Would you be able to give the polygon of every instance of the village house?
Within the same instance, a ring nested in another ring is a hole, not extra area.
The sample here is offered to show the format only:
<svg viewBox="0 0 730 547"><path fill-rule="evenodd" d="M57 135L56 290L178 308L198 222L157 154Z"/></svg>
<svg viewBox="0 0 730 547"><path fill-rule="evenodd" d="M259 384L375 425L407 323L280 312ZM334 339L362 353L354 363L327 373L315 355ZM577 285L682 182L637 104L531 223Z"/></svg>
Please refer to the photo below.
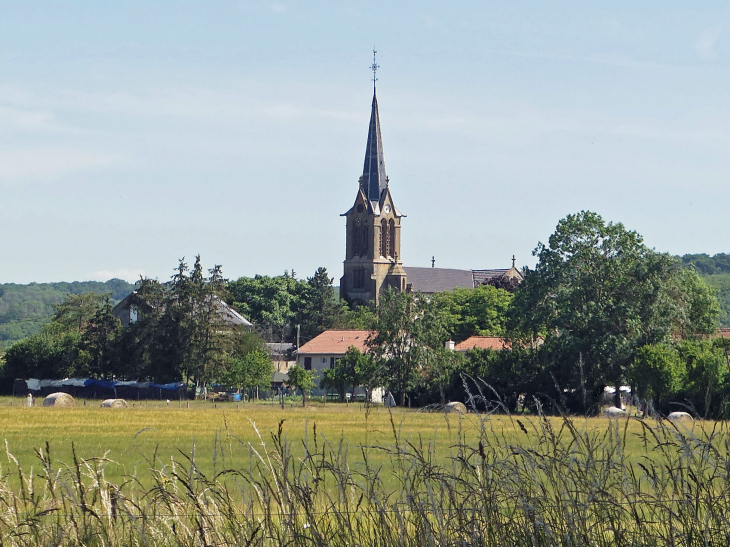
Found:
<svg viewBox="0 0 730 547"><path fill-rule="evenodd" d="M138 308L140 296L135 290L112 308L112 315L121 321L122 327L127 327L139 320L139 313ZM216 306L221 317L226 323L236 326L242 326L248 330L252 330L254 325L234 309L219 298L215 297Z"/></svg>
<svg viewBox="0 0 730 547"><path fill-rule="evenodd" d="M325 393L319 386L323 370L333 368L337 360L343 358L350 347L354 347L363 353L368 352L367 341L373 332L366 330L327 330L302 346L297 353L297 365L307 370L314 371L316 388L312 391L312 395L321 395ZM379 403L383 402L384 393L382 389L374 389L372 395L372 402ZM356 386L353 392L353 396L365 396L364 388Z"/></svg>

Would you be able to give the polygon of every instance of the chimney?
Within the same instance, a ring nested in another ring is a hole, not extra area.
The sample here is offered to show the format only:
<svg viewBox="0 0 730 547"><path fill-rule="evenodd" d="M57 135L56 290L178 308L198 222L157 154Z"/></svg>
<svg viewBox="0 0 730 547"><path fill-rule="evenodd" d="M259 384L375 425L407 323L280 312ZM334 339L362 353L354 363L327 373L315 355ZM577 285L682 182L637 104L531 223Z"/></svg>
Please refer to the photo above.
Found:
<svg viewBox="0 0 730 547"><path fill-rule="evenodd" d="M450 351L454 351L455 349L455 343L453 340L449 339L449 340L445 342L445 349Z"/></svg>

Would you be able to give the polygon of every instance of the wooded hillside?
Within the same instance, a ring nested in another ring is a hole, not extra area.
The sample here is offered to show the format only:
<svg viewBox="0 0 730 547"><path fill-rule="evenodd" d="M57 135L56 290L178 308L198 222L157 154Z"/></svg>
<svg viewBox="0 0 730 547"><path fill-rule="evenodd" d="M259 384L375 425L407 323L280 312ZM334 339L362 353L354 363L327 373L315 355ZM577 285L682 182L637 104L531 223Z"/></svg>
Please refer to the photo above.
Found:
<svg viewBox="0 0 730 547"><path fill-rule="evenodd" d="M33 283L27 285L13 284L0 284L0 348L7 348L15 342L39 332L42 326L49 322L54 312L53 304L61 303L68 294L80 294L90 292L101 294L111 294L112 303L116 303L133 291L134 285L119 279L114 279L104 282L91 281L81 282Z"/></svg>

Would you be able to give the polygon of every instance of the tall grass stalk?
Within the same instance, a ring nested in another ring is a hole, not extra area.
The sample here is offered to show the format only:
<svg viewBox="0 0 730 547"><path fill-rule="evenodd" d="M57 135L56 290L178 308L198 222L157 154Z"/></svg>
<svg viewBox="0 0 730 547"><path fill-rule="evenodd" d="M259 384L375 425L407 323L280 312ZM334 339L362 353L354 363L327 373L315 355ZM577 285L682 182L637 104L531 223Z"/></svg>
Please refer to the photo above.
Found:
<svg viewBox="0 0 730 547"><path fill-rule="evenodd" d="M349 447L342 439L328 439L309 424L300 448L287 439L285 423L253 443L240 440L227 428L215 436L215 471L208 476L196 465L197 446L164 462L151 453L141 476L131 475L118 485L107 481L105 471L113 463L106 455L84 460L75 453L69 465L54 464L49 444L37 451L38 467L25 471L6 449L8 465L0 471L0 540L3 546L74 545L105 546L212 546L216 545L291 546L724 546L730 544L730 436L725 425L677 425L667 422L640 422L640 453L626 454L629 420L608 422L608 428L588 427L587 422L564 418L558 422L544 417L512 419L516 429L502 430L486 415L473 414L449 420L452 442L447 460L436 453L437 430L430 439L412 438L391 415L392 443ZM465 434L464 420L479 420L478 435ZM372 452L386 453L388 465L373 463ZM355 465L349 451L358 453Z"/></svg>

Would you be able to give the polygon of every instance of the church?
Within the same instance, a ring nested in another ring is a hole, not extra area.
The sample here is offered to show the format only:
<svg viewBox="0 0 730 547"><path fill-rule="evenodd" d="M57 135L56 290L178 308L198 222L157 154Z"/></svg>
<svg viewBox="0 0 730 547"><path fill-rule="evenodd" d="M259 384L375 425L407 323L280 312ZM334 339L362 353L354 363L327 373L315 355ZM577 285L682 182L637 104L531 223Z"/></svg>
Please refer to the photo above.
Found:
<svg viewBox="0 0 730 547"><path fill-rule="evenodd" d="M436 268L434 259L431 267L404 267L401 253L401 230L405 215L396 207L391 191L385 165L376 90L374 85L363 173L360 178L354 205L343 215L346 219L346 254L344 262L344 273L340 281L340 297L352 304L373 302L377 305L383 292L388 288L398 291L413 291L428 295L458 288L474 288L485 283L512 291L522 279L522 273L515 266L514 256L511 269L468 270ZM372 68L374 72L378 69L374 62Z"/></svg>

